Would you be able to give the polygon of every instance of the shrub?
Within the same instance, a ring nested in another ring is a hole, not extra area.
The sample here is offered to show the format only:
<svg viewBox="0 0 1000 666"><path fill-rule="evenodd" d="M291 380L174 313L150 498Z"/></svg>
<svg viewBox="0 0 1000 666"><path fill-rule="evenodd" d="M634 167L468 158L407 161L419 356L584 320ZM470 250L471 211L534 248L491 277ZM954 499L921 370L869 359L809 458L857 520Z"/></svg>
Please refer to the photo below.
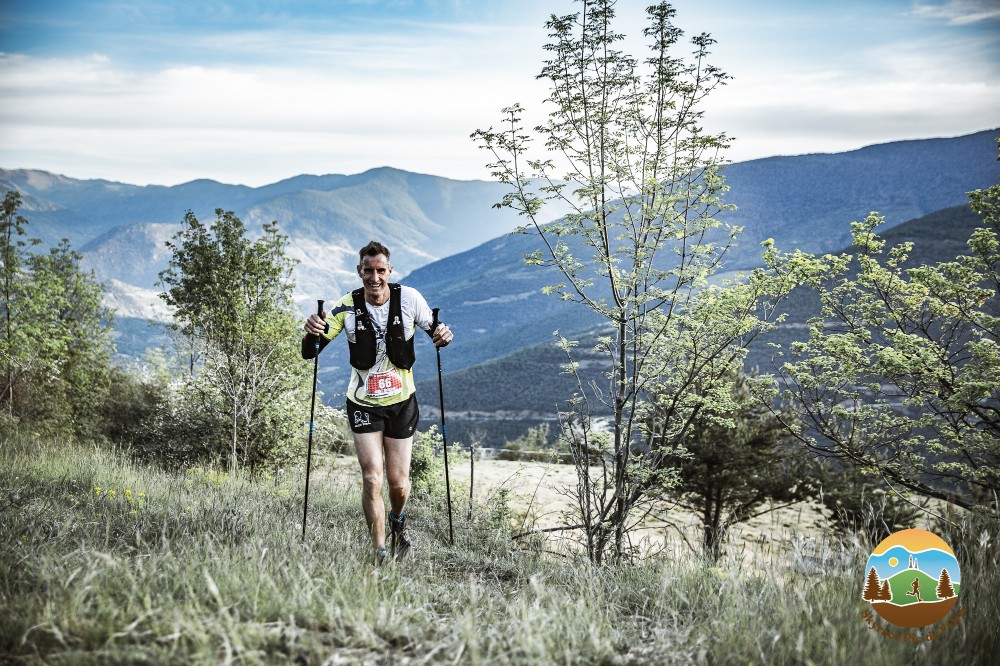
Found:
<svg viewBox="0 0 1000 666"><path fill-rule="evenodd" d="M846 536L857 535L868 545L875 546L894 532L912 527L922 513L920 507L892 492L887 492L879 486L847 471L827 473L821 497L824 505L831 511L831 524L835 531Z"/></svg>

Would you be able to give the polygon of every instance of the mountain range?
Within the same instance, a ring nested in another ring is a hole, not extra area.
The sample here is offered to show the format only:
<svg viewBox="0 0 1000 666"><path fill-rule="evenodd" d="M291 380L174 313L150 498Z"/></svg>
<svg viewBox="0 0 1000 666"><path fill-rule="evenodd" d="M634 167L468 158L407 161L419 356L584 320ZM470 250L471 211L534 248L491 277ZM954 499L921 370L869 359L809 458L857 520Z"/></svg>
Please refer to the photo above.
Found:
<svg viewBox="0 0 1000 666"><path fill-rule="evenodd" d="M566 318L546 317L542 326L521 328L520 344L510 353L480 360L461 368L461 362L470 357L489 356L478 350L467 350L462 336L443 354L447 373L444 378L447 399L448 428L461 442L473 435L491 445L499 445L524 433L529 426L551 421L577 387L573 378L561 373L567 358L545 326L561 326L560 333L579 342L573 353L584 382L597 381L600 386L608 386L600 376L607 358L592 352L601 321L582 306L567 303ZM905 242L913 243L909 266L953 260L958 254L968 252L967 242L975 228L982 226L982 218L967 205L944 209L885 230L881 234L889 248ZM775 363L782 363L770 345L779 343L786 351L792 342L804 339L808 333L805 321L819 313L819 299L810 289L801 288L791 292L780 304L779 311L788 318L774 329L759 336L749 347L745 366L766 373L773 371ZM435 395L438 382L428 361L420 365L420 358L434 359L432 348L428 344L426 350L418 350L417 376L427 378L417 383L420 395ZM433 423L439 414L435 403L425 409L426 424ZM598 415L607 415L611 410L599 404L591 404ZM553 296L544 297L555 307L564 306ZM835 250L851 252L849 246Z"/></svg>
<svg viewBox="0 0 1000 666"><path fill-rule="evenodd" d="M139 186L100 180L78 180L37 170L0 170L0 190L20 190L29 234L51 244L65 237L84 255L84 262L107 287L108 301L119 312L119 351L132 356L164 337L147 322L168 316L156 296L158 275L170 259L164 243L178 231L185 212L191 209L203 223L212 221L216 207L236 212L253 236L271 219L289 236L289 255L298 260L296 297L305 313L317 297L332 301L356 284L356 249L375 237L390 246L397 278L422 291L456 333L456 342L443 353L447 383L456 382L457 405L470 414L488 415L502 409L515 420L523 419L526 400L500 406L489 385L500 374L512 374L510 363L523 368L516 385L548 374L540 366L532 373L540 354L549 355L553 330L572 336L591 330L599 323L585 308L541 294L541 288L558 280L551 270L525 266L522 257L539 246L534 235L509 233L523 221L509 210L493 208L508 189L499 183L441 178L384 167L353 175L302 175L258 188L200 180L175 186ZM885 230L919 218L925 221L908 228L920 237L953 236L957 228L945 219L924 216L966 203L966 192L996 183L998 128L960 137L893 142L842 153L771 157L726 166L727 201L737 208L720 216L724 222L745 227L737 246L727 256L724 270L731 273L758 265L761 241L772 237L780 250L836 251L849 244L850 223L875 210L886 217ZM332 355L323 359L321 374L329 401L337 404L344 362ZM427 344L415 369L424 384L436 383L431 348ZM542 383L519 395L551 395ZM552 220L566 211L553 206L544 212ZM534 404L530 412L553 412L549 405Z"/></svg>
<svg viewBox="0 0 1000 666"><path fill-rule="evenodd" d="M725 222L745 227L736 247L727 256L723 271L731 272L760 265L760 242L772 237L781 251L832 252L850 244L850 222L863 219L873 210L885 216L884 230L942 209L965 204L967 191L992 185L997 181L997 139L1000 129L957 138L889 143L843 153L768 158L730 165L724 174L731 189L726 200L736 205L738 210L718 216ZM553 270L523 265L522 256L540 247L539 240L528 233L501 237L412 272L406 283L437 299L443 315L465 338L449 352L450 368L465 368L548 339L554 329L569 334L592 327L596 321L585 308L540 293L543 286L559 281Z"/></svg>
<svg viewBox="0 0 1000 666"><path fill-rule="evenodd" d="M180 230L183 217L189 209L204 223L210 223L218 208L235 212L245 223L251 236L258 234L265 222L277 221L281 232L289 236L288 254L299 262L295 275L298 298L303 301L344 291L355 283L356 250L373 238L383 238L393 251L392 262L399 278L419 267L474 246L511 230L516 224L516 214L492 206L506 191L500 183L455 180L380 167L357 175L300 176L258 188L200 180L171 187L131 185L100 180L77 180L37 170L0 170L0 190L16 189L22 193L22 213L30 222L30 234L50 245L65 237L84 255L84 264L105 283L122 316L149 316L148 308L129 305L138 299L154 305L158 273L166 268L170 257L164 243Z"/></svg>

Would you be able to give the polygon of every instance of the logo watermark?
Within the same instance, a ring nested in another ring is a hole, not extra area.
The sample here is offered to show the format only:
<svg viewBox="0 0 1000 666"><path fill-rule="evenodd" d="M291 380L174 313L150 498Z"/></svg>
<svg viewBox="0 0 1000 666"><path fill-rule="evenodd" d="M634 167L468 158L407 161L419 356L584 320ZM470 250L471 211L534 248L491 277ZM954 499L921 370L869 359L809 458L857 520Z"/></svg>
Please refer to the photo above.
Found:
<svg viewBox="0 0 1000 666"><path fill-rule="evenodd" d="M960 607L947 622L942 622L957 605L961 586L961 573L953 550L945 541L933 533L920 529L909 529L893 533L874 549L866 564L861 598L871 605L861 614L869 628L890 639L914 643L935 640L948 633L956 626L966 612L964 607ZM894 631L876 621L876 615L895 627L919 631Z"/></svg>

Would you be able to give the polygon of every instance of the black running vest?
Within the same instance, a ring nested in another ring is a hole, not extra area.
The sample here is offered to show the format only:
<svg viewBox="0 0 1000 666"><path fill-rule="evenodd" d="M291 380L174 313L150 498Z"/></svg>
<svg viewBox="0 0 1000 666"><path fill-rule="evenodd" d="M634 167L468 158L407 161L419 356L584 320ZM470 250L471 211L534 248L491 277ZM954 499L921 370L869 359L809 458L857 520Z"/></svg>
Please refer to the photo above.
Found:
<svg viewBox="0 0 1000 666"><path fill-rule="evenodd" d="M389 315L385 335L386 350L389 359L398 369L407 370L411 368L415 360L413 336L408 341L404 328L401 307L401 286L396 283L390 283ZM355 342L349 342L350 362L353 367L360 370L367 370L375 365L377 352L377 332L370 319L365 302L363 287L352 292L355 321Z"/></svg>

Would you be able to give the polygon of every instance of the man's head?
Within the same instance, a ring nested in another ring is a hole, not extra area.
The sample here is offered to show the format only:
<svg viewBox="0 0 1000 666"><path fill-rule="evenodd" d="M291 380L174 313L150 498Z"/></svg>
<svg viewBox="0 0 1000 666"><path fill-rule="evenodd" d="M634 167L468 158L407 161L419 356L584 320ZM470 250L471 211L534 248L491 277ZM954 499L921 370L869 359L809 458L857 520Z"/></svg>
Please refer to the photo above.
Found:
<svg viewBox="0 0 1000 666"><path fill-rule="evenodd" d="M377 241L372 241L359 251L360 262L357 268L358 273L363 281L367 301L375 305L379 305L385 302L389 295L388 281L393 269L389 261L389 249Z"/></svg>
<svg viewBox="0 0 1000 666"><path fill-rule="evenodd" d="M390 250L378 241L372 240L359 251L359 267L364 264L364 260L366 256L375 257L380 254L384 255L386 260L388 261L390 257Z"/></svg>

